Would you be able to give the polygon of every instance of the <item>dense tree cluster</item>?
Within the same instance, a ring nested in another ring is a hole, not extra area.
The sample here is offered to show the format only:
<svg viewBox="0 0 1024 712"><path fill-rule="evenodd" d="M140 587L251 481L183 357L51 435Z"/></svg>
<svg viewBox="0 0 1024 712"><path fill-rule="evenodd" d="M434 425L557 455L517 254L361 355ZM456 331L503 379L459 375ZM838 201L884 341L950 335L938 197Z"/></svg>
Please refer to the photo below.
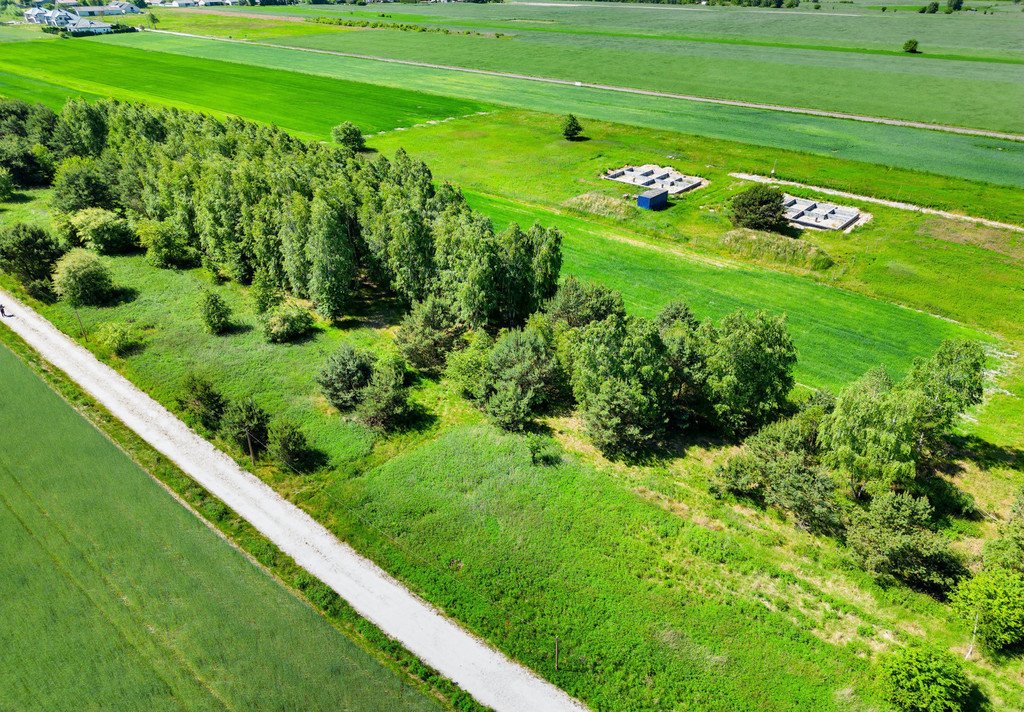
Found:
<svg viewBox="0 0 1024 712"><path fill-rule="evenodd" d="M812 530L844 535L856 563L881 578L895 580L937 595L946 595L967 573L960 559L950 550L947 539L934 531L933 505L926 498L937 467L945 458L945 442L962 413L982 400L985 354L977 343L952 340L943 343L932 358L916 360L905 377L897 383L882 369L874 369L836 395L817 393L790 418L773 423L747 439L741 452L719 471L728 490L790 513L800 525ZM1012 560L1020 554L1015 542L993 548L993 557ZM845 483L848 498L844 503L838 496L840 483ZM1015 528L1006 540L1014 542Z"/></svg>
<svg viewBox="0 0 1024 712"><path fill-rule="evenodd" d="M181 268L201 263L223 277L247 284L260 274L261 286L311 300L322 317L335 320L345 313L357 288L366 280L379 289L394 292L409 306L432 298L462 323L477 328L517 327L555 291L561 263L561 237L557 231L535 226L525 231L515 224L497 234L489 220L469 209L460 192L448 185L435 189L429 169L400 152L392 159L363 160L350 147L298 141L279 129L236 119L223 122L197 113L111 101L90 104L73 98L57 116L47 109L18 102L0 102L0 124L6 128L0 151L0 167L8 171L17 185L27 187L54 182L52 205L65 225L106 220L100 229L71 229L72 242L111 252L141 243L154 265ZM338 132L354 148L352 130ZM136 234L129 240L122 229L130 223Z"/></svg>
<svg viewBox="0 0 1024 712"><path fill-rule="evenodd" d="M494 422L507 430L522 430L536 416L556 408L577 406L589 436L602 451L611 456L631 455L655 445L672 433L690 425L730 435L747 433L778 415L793 384L795 352L783 319L741 312L728 315L718 323L698 321L684 304L671 304L654 320L625 314L621 296L612 290L568 277L540 312L535 313L524 328L500 331L496 338L479 329L463 339L462 348L449 354L446 372L463 394L489 414Z"/></svg>
<svg viewBox="0 0 1024 712"><path fill-rule="evenodd" d="M972 687L963 669L962 662L950 652L928 645L914 644L890 653L880 661L879 674L881 691L887 702L902 712L958 712L966 708Z"/></svg>

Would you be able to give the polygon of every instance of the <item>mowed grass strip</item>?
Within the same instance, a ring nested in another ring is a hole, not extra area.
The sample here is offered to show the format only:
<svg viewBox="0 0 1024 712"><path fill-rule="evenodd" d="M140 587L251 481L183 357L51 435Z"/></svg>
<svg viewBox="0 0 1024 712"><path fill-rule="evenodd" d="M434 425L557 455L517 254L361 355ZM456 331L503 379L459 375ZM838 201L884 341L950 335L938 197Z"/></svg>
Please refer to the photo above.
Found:
<svg viewBox="0 0 1024 712"><path fill-rule="evenodd" d="M60 98L53 85L65 86L70 94L84 93L117 98L142 100L204 111L218 115L236 115L263 122L275 124L308 138L326 138L334 125L350 119L368 133L476 112L486 108L478 102L351 81L342 81L273 68L256 68L236 63L150 52L94 42L31 42L0 44L0 93L54 104ZM28 80L41 82L38 96ZM17 81L8 80L7 75L16 75Z"/></svg>
<svg viewBox="0 0 1024 712"><path fill-rule="evenodd" d="M582 117L750 144L766 148L789 150L1013 187L1024 187L1024 143L884 125L711 104L585 88L395 64L284 48L148 33L134 33L85 41L85 45L121 46L242 63L255 67L279 68L351 81L364 81L400 89L437 93L492 105L512 106L553 114L575 113ZM45 69L35 65L24 70L49 81L66 82L48 75ZM0 47L0 68L17 73L19 65L6 62ZM81 49L83 62L88 55L88 46ZM770 155L764 161L771 170Z"/></svg>
<svg viewBox="0 0 1024 712"><path fill-rule="evenodd" d="M4 605L0 635L9 665L0 666L0 707L7 709L139 709L437 709L433 702L409 687L249 561L176 502L4 347L0 347L0 428L5 442L0 451L0 552L5 563L0 592Z"/></svg>

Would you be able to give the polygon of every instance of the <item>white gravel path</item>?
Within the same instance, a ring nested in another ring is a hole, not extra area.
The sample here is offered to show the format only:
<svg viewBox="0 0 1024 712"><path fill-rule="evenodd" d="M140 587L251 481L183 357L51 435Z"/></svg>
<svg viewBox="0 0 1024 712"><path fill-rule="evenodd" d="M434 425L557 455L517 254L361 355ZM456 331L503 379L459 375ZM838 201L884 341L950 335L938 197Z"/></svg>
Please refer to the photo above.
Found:
<svg viewBox="0 0 1024 712"><path fill-rule="evenodd" d="M1024 226L1007 223L930 208L908 203L872 197L829 188L773 178L761 175L736 172L731 172L730 176L744 180L762 183L803 188L833 196L842 197L864 202L882 205L893 208L939 216L950 219L969 222L994 228L1024 233Z"/></svg>
<svg viewBox="0 0 1024 712"><path fill-rule="evenodd" d="M0 302L13 317L0 320L156 449L251 524L310 573L331 587L359 613L484 704L502 712L585 711L581 703L472 635L419 598L369 560L361 556L309 516L198 435L167 410L53 326L48 321L1 289Z"/></svg>

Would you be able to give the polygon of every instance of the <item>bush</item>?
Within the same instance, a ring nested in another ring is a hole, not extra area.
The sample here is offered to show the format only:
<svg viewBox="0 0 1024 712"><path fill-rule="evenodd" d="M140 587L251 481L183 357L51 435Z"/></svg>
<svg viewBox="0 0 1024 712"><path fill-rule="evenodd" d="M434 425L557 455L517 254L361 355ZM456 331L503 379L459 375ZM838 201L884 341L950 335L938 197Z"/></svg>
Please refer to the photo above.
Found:
<svg viewBox="0 0 1024 712"><path fill-rule="evenodd" d="M223 415L227 405L227 401L208 379L189 373L184 379L180 393L176 400L177 406L193 421L199 424L212 434L220 429Z"/></svg>
<svg viewBox="0 0 1024 712"><path fill-rule="evenodd" d="M51 204L55 210L70 213L92 207L109 207L111 200L110 189L105 172L95 159L87 157L72 156L61 162L54 177Z"/></svg>
<svg viewBox="0 0 1024 712"><path fill-rule="evenodd" d="M404 318L396 335L396 344L403 357L416 369L430 373L437 373L444 367L447 355L454 349L464 333L464 327L455 318L447 304L437 296L430 296L425 300L414 304L410 313Z"/></svg>
<svg viewBox="0 0 1024 712"><path fill-rule="evenodd" d="M95 254L80 248L76 248L70 251L56 263L53 279L55 291L59 298L73 306L102 305L110 299L113 291L113 283L108 269Z"/></svg>
<svg viewBox="0 0 1024 712"><path fill-rule="evenodd" d="M374 358L370 352L356 349L348 343L341 345L335 353L329 358L322 371L317 375L316 380L328 401L340 411L346 411L354 408L360 403L362 391L368 385L373 372Z"/></svg>
<svg viewBox="0 0 1024 712"><path fill-rule="evenodd" d="M521 431L535 414L544 406L550 403L551 397L557 390L557 382L563 382L553 349L538 328L504 332L490 351L484 369L484 410L499 427L512 431Z"/></svg>
<svg viewBox="0 0 1024 712"><path fill-rule="evenodd" d="M593 322L600 321L612 315L625 316L625 309L621 294L605 286L590 282L581 281L571 275L564 280L545 309L554 323L560 323L572 328L582 327Z"/></svg>
<svg viewBox="0 0 1024 712"><path fill-rule="evenodd" d="M890 492L874 498L866 511L858 510L852 518L848 530L847 541L859 566L874 574L898 580L914 588L935 594L943 595L966 573L962 563L945 539L928 528L932 510L926 498L915 498L908 494Z"/></svg>
<svg viewBox="0 0 1024 712"><path fill-rule="evenodd" d="M252 400L248 400L237 402L228 407L223 415L222 428L224 435L255 460L267 448L269 415Z"/></svg>
<svg viewBox="0 0 1024 712"><path fill-rule="evenodd" d="M69 220L74 235L82 245L101 254L121 254L131 250L137 245L135 235L127 221L110 211L100 208L86 208L72 215Z"/></svg>
<svg viewBox="0 0 1024 712"><path fill-rule="evenodd" d="M107 323L100 326L96 333L96 338L99 344L118 357L125 357L142 346L142 338L140 333L130 325L119 323Z"/></svg>
<svg viewBox="0 0 1024 712"><path fill-rule="evenodd" d="M55 262L64 254L64 250L52 234L39 226L22 223L18 223L0 233L0 269L13 274L24 284L44 280L49 281L54 269Z"/></svg>
<svg viewBox="0 0 1024 712"><path fill-rule="evenodd" d="M951 596L952 606L968 626L976 630L978 638L993 650L1001 650L1024 642L1024 576L1020 572L999 568L993 568L984 571L972 578L963 580Z"/></svg>
<svg viewBox="0 0 1024 712"><path fill-rule="evenodd" d="M310 464L312 450L306 437L298 425L289 420L279 420L271 425L269 447L271 455L284 466L300 472L306 471Z"/></svg>
<svg viewBox="0 0 1024 712"><path fill-rule="evenodd" d="M142 220L135 226L139 241L146 248L148 261L155 266L161 268L187 268L198 264L198 254L195 248L189 244L187 235L179 228L170 222L166 221Z"/></svg>
<svg viewBox="0 0 1024 712"><path fill-rule="evenodd" d="M919 644L915 644L891 653L883 658L879 667L879 682L884 698L895 707L904 712L958 712L964 709L972 690L972 685L963 670L962 663L956 656L945 650Z"/></svg>
<svg viewBox="0 0 1024 712"><path fill-rule="evenodd" d="M206 291L202 295L201 314L203 322L209 332L216 335L224 334L230 329L232 312L230 308L220 295L214 292Z"/></svg>
<svg viewBox="0 0 1024 712"><path fill-rule="evenodd" d="M269 313L263 324L264 335L270 343L281 343L295 341L309 334L314 329L314 319L308 310L295 303L287 303L279 306Z"/></svg>
<svg viewBox="0 0 1024 712"><path fill-rule="evenodd" d="M766 184L757 184L737 195L731 200L731 219L734 225L755 230L778 231L786 225L783 193L774 187Z"/></svg>
<svg viewBox="0 0 1024 712"><path fill-rule="evenodd" d="M706 322L695 334L697 352L701 363L700 388L704 415L713 425L728 434L744 434L756 430L777 415L785 405L794 384L793 370L797 359L795 348L787 328L785 316L772 317L763 312L749 313L738 311L726 316L717 327Z"/></svg>
<svg viewBox="0 0 1024 712"><path fill-rule="evenodd" d="M347 121L334 127L333 126L331 134L334 141L339 144L355 152L360 152L365 150L365 139L361 130L351 122Z"/></svg>
<svg viewBox="0 0 1024 712"><path fill-rule="evenodd" d="M902 52L914 54L919 52L919 45L918 40L914 39L909 39L902 45Z"/></svg>
<svg viewBox="0 0 1024 712"><path fill-rule="evenodd" d="M445 374L456 386L461 395L475 402L481 402L486 394L485 372L490 353L494 346L494 339L483 330L472 332L469 338L469 345L465 348L451 353L448 358Z"/></svg>
<svg viewBox="0 0 1024 712"><path fill-rule="evenodd" d="M265 314L280 305L284 300L284 295L274 281L267 270L258 270L255 275L250 288L250 296L253 302L254 310L259 314Z"/></svg>
<svg viewBox="0 0 1024 712"><path fill-rule="evenodd" d="M388 354L381 357L374 366L371 379L361 395L360 416L367 425L385 430L393 430L409 418L412 412L408 391L405 381L407 373L404 361L396 354Z"/></svg>
<svg viewBox="0 0 1024 712"><path fill-rule="evenodd" d="M0 202L5 202L9 200L13 197L16 188L15 183L10 171L6 167L0 166Z"/></svg>
<svg viewBox="0 0 1024 712"><path fill-rule="evenodd" d="M583 127L578 120L573 114L568 114L563 120L561 126L561 133L566 140L573 141L580 137L583 131Z"/></svg>
<svg viewBox="0 0 1024 712"><path fill-rule="evenodd" d="M576 355L573 363L572 390L578 402L587 431L597 447L610 456L634 453L650 445L660 437L668 421L672 385L670 360L668 350L653 322L641 318L612 316L600 322L592 323L583 329L576 344Z"/></svg>

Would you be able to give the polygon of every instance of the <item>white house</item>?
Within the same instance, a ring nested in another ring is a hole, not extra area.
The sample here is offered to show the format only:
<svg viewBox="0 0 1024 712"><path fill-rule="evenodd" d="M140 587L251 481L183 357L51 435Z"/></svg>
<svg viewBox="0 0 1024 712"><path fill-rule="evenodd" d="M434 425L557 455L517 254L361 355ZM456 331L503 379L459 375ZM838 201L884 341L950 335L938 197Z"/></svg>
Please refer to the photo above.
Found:
<svg viewBox="0 0 1024 712"><path fill-rule="evenodd" d="M79 17L68 24L64 29L68 32L76 33L105 34L111 32L111 25L104 23Z"/></svg>
<svg viewBox="0 0 1024 712"><path fill-rule="evenodd" d="M121 10L122 14L128 15L129 14L141 14L140 8L129 2L125 2L118 0L120 1L111 2L109 6L115 7Z"/></svg>
<svg viewBox="0 0 1024 712"><path fill-rule="evenodd" d="M79 6L73 9L80 17L111 16L124 15L123 11L117 7L110 4L105 6Z"/></svg>
<svg viewBox="0 0 1024 712"><path fill-rule="evenodd" d="M78 16L64 10L55 9L51 10L44 10L40 8L33 8L24 12L25 21L35 24L57 27L63 29L68 27L72 23L80 19Z"/></svg>

